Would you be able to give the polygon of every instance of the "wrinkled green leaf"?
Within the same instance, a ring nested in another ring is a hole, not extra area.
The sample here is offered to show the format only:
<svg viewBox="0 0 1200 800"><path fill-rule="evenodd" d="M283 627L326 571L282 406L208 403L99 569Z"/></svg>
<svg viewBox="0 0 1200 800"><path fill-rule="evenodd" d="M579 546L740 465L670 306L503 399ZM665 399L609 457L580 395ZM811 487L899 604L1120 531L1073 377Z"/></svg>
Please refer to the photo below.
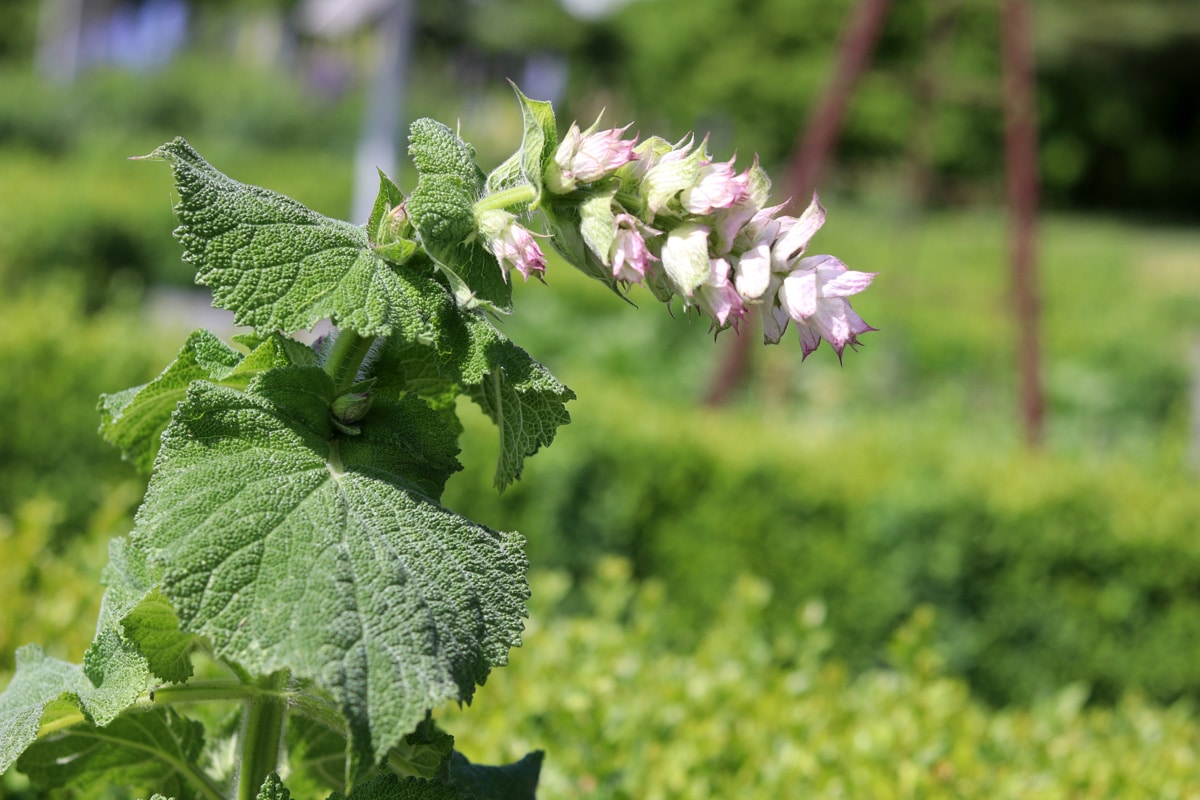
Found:
<svg viewBox="0 0 1200 800"><path fill-rule="evenodd" d="M30 644L19 648L15 653L16 672L0 698L0 773L4 772L37 737L39 728L45 717L62 718L78 713L78 705L63 696L81 694L93 688L80 667L48 656L39 646Z"/></svg>
<svg viewBox="0 0 1200 800"><path fill-rule="evenodd" d="M450 781L462 791L478 800L535 800L544 754L541 750L529 753L519 761L503 766L474 765L464 756L455 750L450 759Z"/></svg>
<svg viewBox="0 0 1200 800"><path fill-rule="evenodd" d="M552 442L558 427L571 421L564 404L576 396L544 367L506 337L482 314L459 311L447 303L440 317L443 335L438 347L394 340L381 352L375 368L378 376L377 391L398 396L411 391L427 398L437 407L447 406L458 394L466 394L483 409L497 426L500 436L500 449L494 483L501 490L520 477L525 459Z"/></svg>
<svg viewBox="0 0 1200 800"><path fill-rule="evenodd" d="M179 137L144 157L166 160L172 168L181 200L176 209L180 222L175 234L184 247L184 258L197 268L197 281L213 289L214 305L232 311L238 324L252 326L261 331L295 332L330 316L337 325L371 337L421 325L409 310L420 295L405 275L373 254L365 228L322 216L284 195L238 182L217 171L185 141Z"/></svg>
<svg viewBox="0 0 1200 800"><path fill-rule="evenodd" d="M409 153L420 175L454 175L466 186L480 187L485 178L475 161L475 150L447 126L431 118L420 118L410 125Z"/></svg>
<svg viewBox="0 0 1200 800"><path fill-rule="evenodd" d="M393 774L381 774L357 787L347 797L339 792L332 793L327 800L475 800L470 796L445 781L434 781L411 777L401 778Z"/></svg>
<svg viewBox="0 0 1200 800"><path fill-rule="evenodd" d="M291 795L288 789L284 787L281 778L275 773L270 773L266 778L261 788L256 796L256 800L290 800Z"/></svg>
<svg viewBox="0 0 1200 800"><path fill-rule="evenodd" d="M193 380L207 380L243 390L255 375L275 367L292 364L316 364L316 354L297 342L272 334L255 343L248 356L240 353L206 330L197 330L188 337L175 361L151 382L119 393L102 395L98 406L102 416L100 433L143 473L149 473L158 450L160 435Z"/></svg>
<svg viewBox="0 0 1200 800"><path fill-rule="evenodd" d="M468 308L482 306L493 310L507 312L512 310L511 288L494 257L484 247L477 235L474 206L483 188L483 176L473 160L474 152L446 126L429 119L419 119L411 125L409 151L418 169L419 179L406 207L424 249L447 276L459 305Z"/></svg>
<svg viewBox="0 0 1200 800"><path fill-rule="evenodd" d="M128 553L123 540L118 539L110 543L110 561L103 574L107 588L102 599L96 635L80 666L49 657L39 646L28 645L17 650L15 675L0 697L0 774L33 743L44 726L81 723L84 719L100 727L108 725L134 704L148 690L151 675L146 656L136 643L128 639L122 631L121 620L138 606L149 591L144 563L136 555ZM178 649L182 634L159 639L162 644ZM175 674L180 674L183 665L177 662Z"/></svg>
<svg viewBox="0 0 1200 800"><path fill-rule="evenodd" d="M177 797L188 797L194 794L193 780L201 780L196 762L204 743L203 726L198 722L186 719L172 709L154 709L122 716L102 728L84 722L40 739L26 750L17 761L17 768L26 774L35 785L46 788L118 785L146 790L157 789Z"/></svg>
<svg viewBox="0 0 1200 800"><path fill-rule="evenodd" d="M243 392L200 381L193 384L162 439L162 448L144 504L138 513L133 541L162 572L161 590L175 605L183 631L206 637L217 655L260 675L286 668L332 695L342 707L358 754L383 753L398 744L433 708L449 700L465 701L519 639L526 595L524 543L519 535L497 533L451 513L435 503L448 476L458 468L456 432L416 396L377 399L358 436L339 436L329 421L332 380L318 368L287 367L262 374Z"/></svg>
<svg viewBox="0 0 1200 800"><path fill-rule="evenodd" d="M161 680L176 683L186 681L192 674L191 650L194 639L180 630L178 617L169 600L158 591L153 591L123 619L123 628L127 638L145 658L150 671Z"/></svg>
<svg viewBox="0 0 1200 800"><path fill-rule="evenodd" d="M482 408L497 426L500 437L500 449L494 484L501 490L520 477L525 459L552 442L559 426L566 424L571 420L564 403L574 398L573 392L562 384L543 366L501 334L482 316L469 317L470 347L462 372L465 393Z"/></svg>
<svg viewBox="0 0 1200 800"><path fill-rule="evenodd" d="M109 543L109 562L102 572L102 582L106 588L102 597L95 638L85 654L83 665L87 677L107 699L104 709L94 709L85 702L85 709L94 723L104 725L132 704L149 687L151 672L148 660L137 644L125 635L122 622L150 593L153 583L141 554L128 548L126 540L118 537ZM176 666L190 674L190 663L186 667ZM188 640L181 634L176 634L176 639Z"/></svg>

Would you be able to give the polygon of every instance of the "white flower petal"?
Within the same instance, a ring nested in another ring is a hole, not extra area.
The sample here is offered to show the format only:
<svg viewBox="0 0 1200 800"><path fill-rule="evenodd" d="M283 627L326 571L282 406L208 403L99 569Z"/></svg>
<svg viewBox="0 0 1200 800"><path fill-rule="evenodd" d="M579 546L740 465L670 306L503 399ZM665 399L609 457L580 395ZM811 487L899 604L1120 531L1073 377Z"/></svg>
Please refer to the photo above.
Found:
<svg viewBox="0 0 1200 800"><path fill-rule="evenodd" d="M773 252L777 259L787 262L805 250L809 241L825 222L825 210L820 205L815 194L812 201L803 213L786 232L774 245Z"/></svg>
<svg viewBox="0 0 1200 800"><path fill-rule="evenodd" d="M698 286L706 280L710 271L708 244L709 227L694 223L683 223L670 232L663 246L661 260L668 277L677 293L689 298Z"/></svg>
<svg viewBox="0 0 1200 800"><path fill-rule="evenodd" d="M870 285L877 273L870 273L848 270L841 261L830 255L819 255L801 259L795 266L799 269L814 269L818 275L819 293L821 297L847 297L863 291Z"/></svg>
<svg viewBox="0 0 1200 800"><path fill-rule="evenodd" d="M735 284L738 291L746 300L759 300L767 290L771 276L771 251L768 241L762 241L743 254L738 261L735 279Z"/></svg>
<svg viewBox="0 0 1200 800"><path fill-rule="evenodd" d="M818 311L817 277L815 271L799 271L794 272L784 279L778 295L780 303L787 313L789 317L798 322L803 322Z"/></svg>

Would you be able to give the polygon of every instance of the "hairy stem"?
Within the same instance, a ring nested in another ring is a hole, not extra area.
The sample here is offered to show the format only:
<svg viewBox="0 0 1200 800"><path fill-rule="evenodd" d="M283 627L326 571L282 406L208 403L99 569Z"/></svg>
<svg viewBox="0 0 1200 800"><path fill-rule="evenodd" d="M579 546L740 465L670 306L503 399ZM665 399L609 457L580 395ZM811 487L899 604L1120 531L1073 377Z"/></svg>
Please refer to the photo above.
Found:
<svg viewBox="0 0 1200 800"><path fill-rule="evenodd" d="M342 393L355 383L358 371L375 341L374 337L366 337L347 329L342 329L338 334L329 351L325 364L325 371L333 378L337 392Z"/></svg>
<svg viewBox="0 0 1200 800"><path fill-rule="evenodd" d="M289 674L286 670L256 681L256 686L264 691L247 698L243 714L241 737L241 761L237 795L238 800L254 800L268 775L277 769L284 722L288 703L282 692L288 682Z"/></svg>
<svg viewBox="0 0 1200 800"><path fill-rule="evenodd" d="M514 206L529 204L537 198L537 191L532 185L524 184L515 187L495 192L484 197L477 202L474 207L476 213L481 211L509 209Z"/></svg>
<svg viewBox="0 0 1200 800"><path fill-rule="evenodd" d="M222 680L194 681L184 684L164 686L152 691L152 702L161 705L173 705L183 703L229 700L242 701L265 696L287 699L288 695L283 690L275 690L253 684L248 684L226 679Z"/></svg>

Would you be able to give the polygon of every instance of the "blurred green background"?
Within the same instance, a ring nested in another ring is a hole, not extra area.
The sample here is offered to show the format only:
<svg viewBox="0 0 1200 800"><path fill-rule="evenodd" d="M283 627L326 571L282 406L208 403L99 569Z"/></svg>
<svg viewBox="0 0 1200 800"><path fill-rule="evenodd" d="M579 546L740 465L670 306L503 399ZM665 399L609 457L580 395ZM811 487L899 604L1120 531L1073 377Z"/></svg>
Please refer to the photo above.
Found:
<svg viewBox="0 0 1200 800"><path fill-rule="evenodd" d="M636 310L560 263L548 271L548 285L519 286L508 333L578 393L569 425L503 497L490 488L495 431L467 405L463 473L452 480L444 502L476 520L526 534L539 589L528 643L450 726L476 761L519 756L510 743L550 750L545 796L782 796L1200 797L1200 549L1200 101L1200 15L1193 0L1038 0L1034 20L1042 213L1037 234L1047 438L1038 452L1021 444L1004 188L999 4L990 0L907 0L893 5L819 188L830 217L812 246L880 276L854 306L878 331L841 366L826 347L801 364L798 343L754 349L748 378L720 409L703 404L733 343L633 292ZM207 314L173 238L168 170L127 160L181 134L231 177L281 191L332 217L354 216L355 162L366 125L430 116L458 126L489 169L518 145L521 120L505 78L556 104L560 125L596 118L671 139L709 130L715 157L759 158L777 182L831 73L852 0L413 0L405 26L391 2L5 0L0 6L0 310L0 677L11 668L14 647L36 640L57 656L78 660L91 636L107 537L127 533L144 485L97 436L96 397L152 378L195 326L228 324ZM398 142L383 158L403 186L413 183ZM380 65L390 63L401 89L373 95Z"/></svg>

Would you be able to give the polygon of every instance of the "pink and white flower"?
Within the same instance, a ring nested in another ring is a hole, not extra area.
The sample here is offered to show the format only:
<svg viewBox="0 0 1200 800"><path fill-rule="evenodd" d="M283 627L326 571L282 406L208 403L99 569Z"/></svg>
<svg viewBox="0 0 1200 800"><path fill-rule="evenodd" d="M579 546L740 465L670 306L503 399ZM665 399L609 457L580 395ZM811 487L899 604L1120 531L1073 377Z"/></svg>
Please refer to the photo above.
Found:
<svg viewBox="0 0 1200 800"><path fill-rule="evenodd" d="M701 162L696 178L693 183L680 193L680 203L687 212L697 215L707 215L719 209L726 209L731 207L746 195L749 181L749 173L737 174L733 168L734 158L727 162Z"/></svg>
<svg viewBox="0 0 1200 800"><path fill-rule="evenodd" d="M628 283L641 283L651 262L658 260L648 249L642 230L643 226L632 214L622 213L615 217L615 233L609 256L614 279ZM661 231L645 228L646 234L657 235Z"/></svg>
<svg viewBox="0 0 1200 800"><path fill-rule="evenodd" d="M852 308L847 298L864 290L871 284L875 274L849 270L841 261L830 255L820 255L800 259L789 274L780 282L774 306L787 315L773 340L768 335L768 340L777 342L789 320L795 322L799 333L804 357L814 351L823 339L829 343L837 353L840 361L845 346L855 347L859 344L858 335L873 330ZM772 316L772 326L778 325L781 316L776 311Z"/></svg>
<svg viewBox="0 0 1200 800"><path fill-rule="evenodd" d="M653 155L648 167L640 182L640 190L644 198L649 222L663 210L677 195L695 184L703 154L703 146L693 151L693 140L689 137L668 151L657 156Z"/></svg>
<svg viewBox="0 0 1200 800"><path fill-rule="evenodd" d="M545 271L546 259L532 233L517 222L513 214L499 210L488 210L478 215L477 221L486 249L496 257L506 282L511 271L517 270L527 281L532 274L541 279Z"/></svg>
<svg viewBox="0 0 1200 800"><path fill-rule="evenodd" d="M735 328L746 311L743 299L729 279L731 268L729 262L723 258L710 259L709 274L696 291L695 303L714 320L719 329L731 324Z"/></svg>
<svg viewBox="0 0 1200 800"><path fill-rule="evenodd" d="M591 129L587 132L581 132L577 124L573 123L557 149L545 176L545 185L552 193L565 194L574 190L578 184L592 183L608 176L637 157L634 151L636 139L629 140L621 138L629 126L596 132Z"/></svg>

